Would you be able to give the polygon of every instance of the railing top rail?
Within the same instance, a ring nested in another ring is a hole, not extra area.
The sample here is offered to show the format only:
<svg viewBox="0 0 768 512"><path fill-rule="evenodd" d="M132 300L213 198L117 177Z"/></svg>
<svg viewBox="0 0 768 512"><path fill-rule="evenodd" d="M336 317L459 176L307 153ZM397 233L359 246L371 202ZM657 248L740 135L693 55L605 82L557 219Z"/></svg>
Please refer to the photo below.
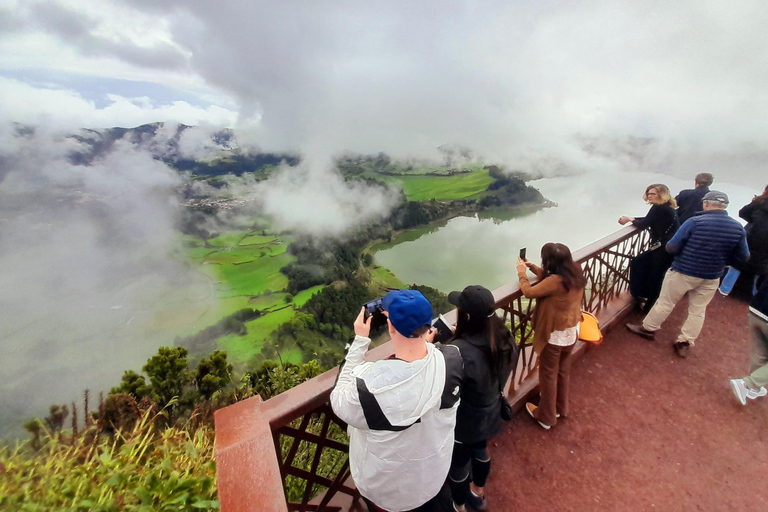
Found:
<svg viewBox="0 0 768 512"><path fill-rule="evenodd" d="M330 394L334 386L339 367L335 367L318 376L265 401L261 407L262 412L268 415L271 427L275 429L288 424L294 419L310 412L329 400ZM574 261L581 262L598 254L607 247L615 245L634 235L638 229L633 226L629 225L573 253ZM498 308L521 295L518 282L513 282L502 286L492 291ZM394 352L388 340L383 344L369 351L366 355L366 360L375 361L387 357ZM455 309L445 315L450 322L455 315Z"/></svg>

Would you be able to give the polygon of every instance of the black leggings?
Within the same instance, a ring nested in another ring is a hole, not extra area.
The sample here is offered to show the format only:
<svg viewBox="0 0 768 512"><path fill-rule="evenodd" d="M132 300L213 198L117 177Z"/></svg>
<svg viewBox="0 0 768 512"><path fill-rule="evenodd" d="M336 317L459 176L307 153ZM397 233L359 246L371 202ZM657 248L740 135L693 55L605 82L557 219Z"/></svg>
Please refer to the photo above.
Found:
<svg viewBox="0 0 768 512"><path fill-rule="evenodd" d="M491 462L489 453L487 449L487 439L474 443L467 444L455 442L449 474L449 482L453 501L458 505L464 505L470 489L470 481L478 487L485 487L486 481L490 471Z"/></svg>

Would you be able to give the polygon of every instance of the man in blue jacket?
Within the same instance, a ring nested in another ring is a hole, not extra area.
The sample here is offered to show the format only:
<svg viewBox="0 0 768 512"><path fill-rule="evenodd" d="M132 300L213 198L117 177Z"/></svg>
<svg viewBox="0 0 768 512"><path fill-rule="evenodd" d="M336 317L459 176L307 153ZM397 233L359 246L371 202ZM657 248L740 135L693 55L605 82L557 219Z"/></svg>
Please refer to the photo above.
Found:
<svg viewBox="0 0 768 512"><path fill-rule="evenodd" d="M742 405L746 405L747 399L754 399L768 395L768 391L765 386L768 385L768 280L765 280L750 304L749 313L749 330L752 343L750 362L750 375L743 378L731 379L730 381L733 392Z"/></svg>
<svg viewBox="0 0 768 512"><path fill-rule="evenodd" d="M729 202L726 193L711 190L703 197L703 211L696 214L684 223L666 246L666 250L675 255L672 265L665 275L658 300L641 324L626 324L627 328L634 333L651 340L655 339L655 333L670 314L679 300L687 293L689 300L688 315L673 347L678 356L685 357L702 329L706 308L714 295L726 265L736 262L745 262L749 257L745 231L739 222L729 216L725 210Z"/></svg>

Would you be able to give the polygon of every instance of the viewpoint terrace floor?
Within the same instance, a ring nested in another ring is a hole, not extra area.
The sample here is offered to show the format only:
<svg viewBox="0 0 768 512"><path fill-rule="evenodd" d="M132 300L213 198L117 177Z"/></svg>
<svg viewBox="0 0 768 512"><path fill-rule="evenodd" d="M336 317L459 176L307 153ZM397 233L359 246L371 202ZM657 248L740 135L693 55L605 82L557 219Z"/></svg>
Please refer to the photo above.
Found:
<svg viewBox="0 0 768 512"><path fill-rule="evenodd" d="M521 410L492 443L493 468L487 487L490 510L516 512L549 510L582 511L768 511L768 396L741 406L730 391L729 378L745 375L748 363L747 303L717 294L708 308L703 332L687 359L679 359L670 347L687 311L687 302L683 299L652 343L629 333L620 325L609 332L602 346L591 347L573 367L571 378L571 415L546 432ZM640 312L630 314L628 321L641 321Z"/></svg>

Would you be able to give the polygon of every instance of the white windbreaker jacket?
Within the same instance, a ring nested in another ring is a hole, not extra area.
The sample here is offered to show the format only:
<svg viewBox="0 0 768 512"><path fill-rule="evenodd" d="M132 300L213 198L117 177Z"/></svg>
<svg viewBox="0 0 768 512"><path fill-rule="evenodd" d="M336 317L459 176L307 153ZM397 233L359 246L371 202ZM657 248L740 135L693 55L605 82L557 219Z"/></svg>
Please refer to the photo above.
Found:
<svg viewBox="0 0 768 512"><path fill-rule="evenodd" d="M381 508L394 512L413 509L425 503L438 494L448 474L454 442L454 430L461 389L462 363L458 348L451 345L438 348L427 342L427 357L410 363L395 359L365 362L364 357L371 340L357 335L349 349L331 397L331 404L335 414L349 425L350 449L349 459L351 474L360 493Z"/></svg>

